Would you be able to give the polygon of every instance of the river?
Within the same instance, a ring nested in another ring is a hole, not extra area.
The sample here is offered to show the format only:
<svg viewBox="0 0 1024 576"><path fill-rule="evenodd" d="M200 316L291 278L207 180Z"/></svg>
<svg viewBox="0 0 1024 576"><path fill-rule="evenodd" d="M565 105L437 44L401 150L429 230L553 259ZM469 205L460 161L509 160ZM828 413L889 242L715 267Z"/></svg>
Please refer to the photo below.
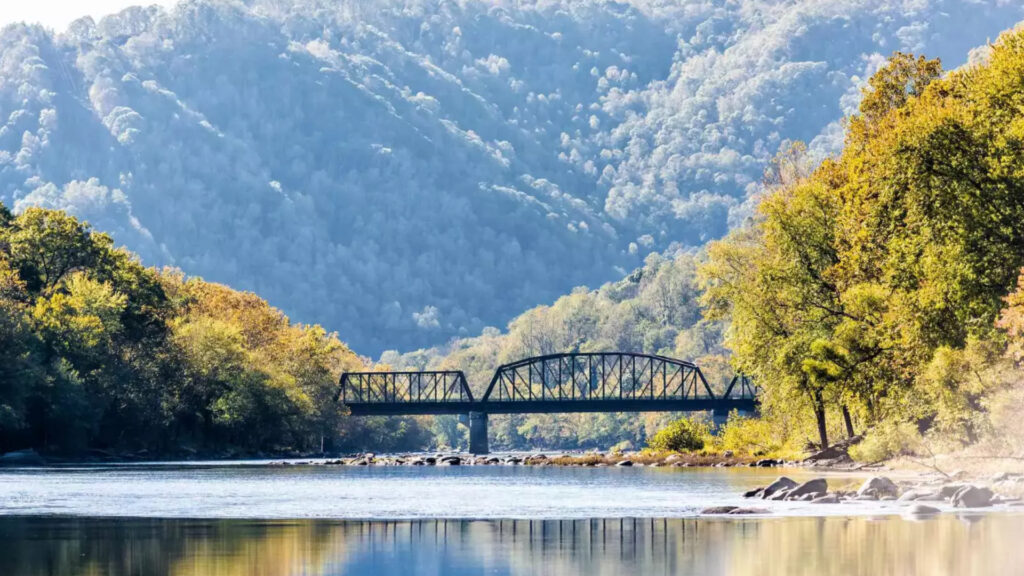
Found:
<svg viewBox="0 0 1024 576"><path fill-rule="evenodd" d="M264 464L166 464L0 470L0 575L119 575L338 574L371 575L420 573L425 574L846 574L1024 574L1024 513L1005 511L970 513L949 509L930 519L907 518L891 503L808 504L772 502L767 514L750 517L704 517L698 512L709 505L748 504L737 493L770 481L782 472L796 479L810 478L810 471L739 468L655 469L523 467L519 466L381 467L271 466ZM830 474L832 487L854 486L862 477Z"/></svg>

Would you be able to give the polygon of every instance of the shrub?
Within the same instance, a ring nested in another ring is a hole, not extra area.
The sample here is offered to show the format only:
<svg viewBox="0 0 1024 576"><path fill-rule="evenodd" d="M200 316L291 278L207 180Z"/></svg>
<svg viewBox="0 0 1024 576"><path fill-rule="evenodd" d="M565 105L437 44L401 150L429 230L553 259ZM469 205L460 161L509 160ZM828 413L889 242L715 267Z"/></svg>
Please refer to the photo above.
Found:
<svg viewBox="0 0 1024 576"><path fill-rule="evenodd" d="M720 429L716 439L716 447L721 450L742 454L775 458L796 459L802 457L801 449L797 446L799 436L791 433L785 426L762 417L744 417L733 411L729 416L727 423Z"/></svg>
<svg viewBox="0 0 1024 576"><path fill-rule="evenodd" d="M704 448L705 441L710 435L710 429L706 423L693 420L685 417L672 423L658 432L649 440L648 445L653 449L667 451L697 451Z"/></svg>
<svg viewBox="0 0 1024 576"><path fill-rule="evenodd" d="M915 424L907 422L883 422L868 432L863 440L849 449L849 454L855 461L872 463L879 462L904 454L913 454L921 444L922 439Z"/></svg>
<svg viewBox="0 0 1024 576"><path fill-rule="evenodd" d="M620 454L626 451L630 451L634 449L634 446L632 442L628 440L624 440L617 443L610 448L610 452L614 454Z"/></svg>

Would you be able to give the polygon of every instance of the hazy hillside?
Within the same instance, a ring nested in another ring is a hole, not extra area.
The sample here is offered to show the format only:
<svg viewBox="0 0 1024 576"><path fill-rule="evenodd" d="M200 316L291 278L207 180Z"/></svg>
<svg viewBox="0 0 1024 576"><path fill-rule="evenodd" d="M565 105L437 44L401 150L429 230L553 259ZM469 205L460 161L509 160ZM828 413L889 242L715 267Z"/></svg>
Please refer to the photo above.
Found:
<svg viewBox="0 0 1024 576"><path fill-rule="evenodd" d="M720 235L745 212L744 200L784 138L808 140L819 153L836 150L842 131L836 120L856 105L861 81L893 50L925 51L954 68L968 51L1024 17L1024 9L1014 0L658 1L547 0L532 2L260 0L245 2L193 0L172 11L133 9L101 21L81 20L61 34L15 25L0 31L0 200L19 209L32 205L66 208L112 234L152 264L169 264L237 288L255 290L298 320L324 323L365 354L435 344L457 334L475 334L580 284L596 285L618 277L673 241L692 245Z"/></svg>

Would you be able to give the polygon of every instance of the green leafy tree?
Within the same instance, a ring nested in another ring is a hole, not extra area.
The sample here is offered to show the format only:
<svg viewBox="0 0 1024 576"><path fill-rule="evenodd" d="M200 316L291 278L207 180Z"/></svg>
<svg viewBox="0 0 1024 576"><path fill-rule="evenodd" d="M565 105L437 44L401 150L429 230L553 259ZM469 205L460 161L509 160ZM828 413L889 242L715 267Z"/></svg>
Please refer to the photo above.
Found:
<svg viewBox="0 0 1024 576"><path fill-rule="evenodd" d="M52 292L69 273L95 265L100 255L88 225L62 212L31 207L21 214L4 231L11 266L17 269L29 292L35 294Z"/></svg>
<svg viewBox="0 0 1024 576"><path fill-rule="evenodd" d="M1023 148L1024 32L1005 34L993 47L987 62L942 76L940 62L898 53L870 80L858 114L849 119L845 150L809 173L802 170L798 150L784 152L766 180L768 185L754 221L708 249L709 261L702 269L710 318L730 321L726 339L738 368L757 378L768 410L788 410L800 399L814 411L821 445L827 443L827 413L841 411L849 434L853 434L854 416L867 424L916 422L938 434L960 435L970 442L981 432L985 398L991 394L1000 345L994 323L1024 261L1024 195Z"/></svg>

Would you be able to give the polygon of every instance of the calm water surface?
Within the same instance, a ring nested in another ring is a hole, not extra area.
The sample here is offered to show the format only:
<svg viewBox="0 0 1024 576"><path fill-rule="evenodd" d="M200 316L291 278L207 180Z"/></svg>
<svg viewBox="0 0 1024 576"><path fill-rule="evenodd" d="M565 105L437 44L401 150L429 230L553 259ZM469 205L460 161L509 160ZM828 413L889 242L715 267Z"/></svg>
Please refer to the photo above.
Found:
<svg viewBox="0 0 1024 576"><path fill-rule="evenodd" d="M34 470L0 470L0 575L126 575L373 574L768 574L1024 574L1024 515L1008 511L978 515L949 510L927 521L901 517L892 505L819 505L774 503L770 515L750 518L694 517L703 506L741 502L736 493L775 478L780 471L748 469L610 469L505 467L359 468L176 465ZM831 484L857 483L858 477L830 477ZM806 471L786 471L789 476L807 476Z"/></svg>

